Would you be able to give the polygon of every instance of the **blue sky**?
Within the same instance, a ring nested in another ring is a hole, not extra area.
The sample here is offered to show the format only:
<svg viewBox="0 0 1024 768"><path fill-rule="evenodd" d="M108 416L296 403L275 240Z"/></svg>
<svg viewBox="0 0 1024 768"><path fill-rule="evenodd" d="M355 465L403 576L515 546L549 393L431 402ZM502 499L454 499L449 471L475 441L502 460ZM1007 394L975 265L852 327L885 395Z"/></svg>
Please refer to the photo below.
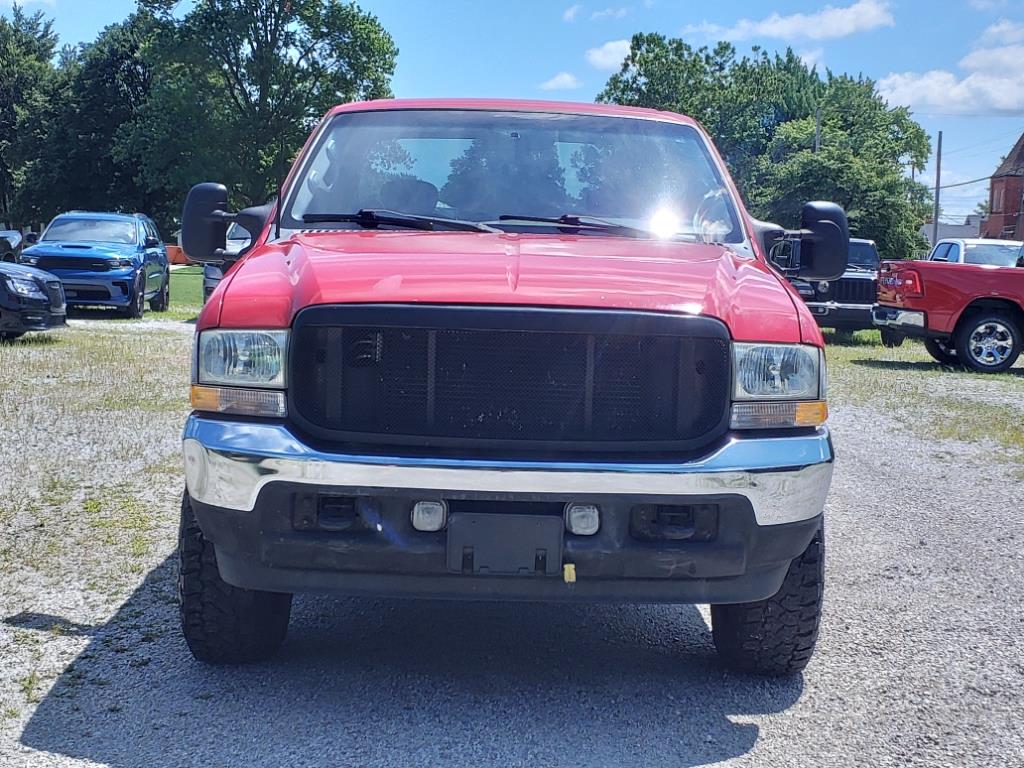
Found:
<svg viewBox="0 0 1024 768"><path fill-rule="evenodd" d="M862 73L875 79L891 104L907 104L933 138L939 129L944 132L943 185L961 182L990 175L1024 128L1024 0L832 0L828 3L787 0L580 0L433 0L362 0L361 6L377 15L394 37L401 51L393 86L397 96L496 96L592 100L621 59L631 33L654 30L698 45L729 38L744 53L754 44L772 50L790 46L808 60L837 72ZM102 27L121 19L135 7L135 0L33 0L25 5L51 14L64 43L91 40ZM988 194L986 181L942 191L944 219L954 220L970 212ZM0 0L0 7L7 14L11 0ZM933 181L931 165L921 180Z"/></svg>

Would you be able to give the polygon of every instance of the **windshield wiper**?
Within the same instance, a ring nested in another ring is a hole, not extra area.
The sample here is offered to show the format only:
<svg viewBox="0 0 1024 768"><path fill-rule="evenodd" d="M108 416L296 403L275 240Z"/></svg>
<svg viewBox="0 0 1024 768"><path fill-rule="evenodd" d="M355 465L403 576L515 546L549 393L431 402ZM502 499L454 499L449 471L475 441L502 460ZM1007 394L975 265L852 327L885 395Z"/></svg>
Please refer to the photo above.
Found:
<svg viewBox="0 0 1024 768"><path fill-rule="evenodd" d="M382 225L390 225L426 231L432 231L439 228L461 231L487 232L496 233L502 231L483 223L471 221L413 214L383 209L363 208L354 213L309 213L302 216L303 223L333 223L350 222L366 228L372 228Z"/></svg>
<svg viewBox="0 0 1024 768"><path fill-rule="evenodd" d="M528 215L503 214L498 217L497 222L521 222L547 224L576 229L583 229L609 232L634 237L652 237L653 233L649 230L608 221L598 218L570 214L566 214L556 217L547 217Z"/></svg>

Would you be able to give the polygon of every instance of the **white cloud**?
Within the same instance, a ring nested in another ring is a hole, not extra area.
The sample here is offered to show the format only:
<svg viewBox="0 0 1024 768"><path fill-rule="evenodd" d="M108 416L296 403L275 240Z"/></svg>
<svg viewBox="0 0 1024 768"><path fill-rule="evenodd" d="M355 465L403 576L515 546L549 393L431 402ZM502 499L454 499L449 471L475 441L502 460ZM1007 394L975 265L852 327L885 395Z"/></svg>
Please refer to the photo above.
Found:
<svg viewBox="0 0 1024 768"><path fill-rule="evenodd" d="M959 65L962 69L999 73L1012 72L1020 67L1024 59L1024 45L1008 45L1000 47L986 47L975 50L961 59Z"/></svg>
<svg viewBox="0 0 1024 768"><path fill-rule="evenodd" d="M630 48L630 41L624 39L606 42L602 46L587 50L585 56L588 62L597 69L609 71L618 69L629 52Z"/></svg>
<svg viewBox="0 0 1024 768"><path fill-rule="evenodd" d="M629 11L623 7L609 7L591 14L591 20L617 19L625 17Z"/></svg>
<svg viewBox="0 0 1024 768"><path fill-rule="evenodd" d="M1024 115L1024 72L1019 65L1024 59L1024 24L1003 19L987 28L976 43L976 48L958 61L962 75L947 70L937 69L922 73L914 72L893 73L879 80L878 87L881 94L890 104L907 106L922 111L934 110L943 113L973 115Z"/></svg>
<svg viewBox="0 0 1024 768"><path fill-rule="evenodd" d="M982 41L991 44L1010 44L1024 42L1024 22L1015 22L1005 19L1003 19L998 22L988 27L982 34Z"/></svg>
<svg viewBox="0 0 1024 768"><path fill-rule="evenodd" d="M975 71L962 78L951 72L943 70L933 70L923 73L908 72L891 74L878 81L879 92L890 104L908 106L923 112L932 109L946 113L980 115L996 114L1024 115L1024 72L1016 71L1001 74L997 72Z"/></svg>
<svg viewBox="0 0 1024 768"><path fill-rule="evenodd" d="M563 21L569 23L574 22L578 14L582 9L584 7L580 4L575 4L567 8L566 8L562 15Z"/></svg>
<svg viewBox="0 0 1024 768"><path fill-rule="evenodd" d="M576 89L582 86L582 82L573 74L565 71L562 71L538 86L543 90L569 90Z"/></svg>
<svg viewBox="0 0 1024 768"><path fill-rule="evenodd" d="M776 12L760 20L741 19L729 28L707 22L685 27L682 34L700 33L708 37L737 41L758 38L774 38L784 40L823 40L840 38L881 27L893 27L895 22L886 0L858 0L851 5L838 7L827 6L821 10L810 14L796 13L784 16Z"/></svg>
<svg viewBox="0 0 1024 768"><path fill-rule="evenodd" d="M802 61L807 67L812 68L816 67L823 68L824 64L824 51L821 47L799 53L799 55Z"/></svg>

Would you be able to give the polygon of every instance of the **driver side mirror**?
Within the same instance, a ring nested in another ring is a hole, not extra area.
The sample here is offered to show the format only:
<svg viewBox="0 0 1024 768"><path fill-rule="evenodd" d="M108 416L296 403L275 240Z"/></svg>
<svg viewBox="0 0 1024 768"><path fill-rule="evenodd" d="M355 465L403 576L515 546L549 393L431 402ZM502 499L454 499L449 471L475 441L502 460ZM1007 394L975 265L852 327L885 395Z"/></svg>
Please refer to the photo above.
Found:
<svg viewBox="0 0 1024 768"><path fill-rule="evenodd" d="M807 280L831 281L839 278L846 271L849 255L849 235L847 218L842 208L832 202L806 202L801 213L801 230L786 231L771 244L768 258L785 273Z"/></svg>
<svg viewBox="0 0 1024 768"><path fill-rule="evenodd" d="M194 262L221 262L225 257L227 225L234 218L227 212L228 202L227 191L225 185L214 183L200 183L191 189L186 199L182 213L181 244L186 256Z"/></svg>
<svg viewBox="0 0 1024 768"><path fill-rule="evenodd" d="M28 232L24 237L24 243L27 245L33 245L37 243L39 239L38 233L32 232Z"/></svg>
<svg viewBox="0 0 1024 768"><path fill-rule="evenodd" d="M159 246L160 242L158 238L154 236L146 236L144 240L144 248L154 248Z"/></svg>

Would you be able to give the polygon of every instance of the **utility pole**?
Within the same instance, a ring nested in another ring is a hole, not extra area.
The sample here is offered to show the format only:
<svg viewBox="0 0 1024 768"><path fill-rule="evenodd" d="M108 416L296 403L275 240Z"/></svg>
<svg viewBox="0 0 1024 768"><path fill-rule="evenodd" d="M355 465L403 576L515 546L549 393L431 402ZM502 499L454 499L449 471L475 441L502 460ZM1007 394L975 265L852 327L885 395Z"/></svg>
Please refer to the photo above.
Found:
<svg viewBox="0 0 1024 768"><path fill-rule="evenodd" d="M942 143L942 130L938 132L936 163L936 169L934 199L933 225L932 232L932 241L933 247L938 239L938 229L940 205L940 190Z"/></svg>
<svg viewBox="0 0 1024 768"><path fill-rule="evenodd" d="M820 149L821 139L821 108L820 106L816 108L815 115L816 124L815 125L815 137L814 152L818 153Z"/></svg>

